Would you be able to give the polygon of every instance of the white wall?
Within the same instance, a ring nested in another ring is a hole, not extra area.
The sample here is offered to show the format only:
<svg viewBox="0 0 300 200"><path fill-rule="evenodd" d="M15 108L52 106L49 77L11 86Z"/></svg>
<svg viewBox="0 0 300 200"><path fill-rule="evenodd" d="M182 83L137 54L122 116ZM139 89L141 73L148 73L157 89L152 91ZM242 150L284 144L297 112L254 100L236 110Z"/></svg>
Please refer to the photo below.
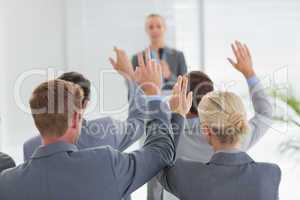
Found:
<svg viewBox="0 0 300 200"><path fill-rule="evenodd" d="M78 71L85 73L92 81L97 92L93 94L92 102L91 111L88 116L93 118L100 115L107 115L107 112L114 113L114 117L120 117L126 115L126 108L121 110L127 102L126 97L127 91L123 81L119 75L105 71L112 69L108 61L108 57L113 55L113 46L115 45L124 49L131 55L146 48L149 43L144 30L144 21L146 15L153 12L158 13L163 13L168 22L173 22L173 14L172 3L170 0L160 1L149 1L131 0L127 1L113 0L105 2L94 0L68 0L67 5L67 60L69 68ZM174 26L170 25L167 35L168 44L174 45ZM101 81L101 73L105 73L104 77Z"/></svg>
<svg viewBox="0 0 300 200"><path fill-rule="evenodd" d="M298 74L300 62L300 7L300 1L296 0L288 0L284 1L278 0L255 0L251 1L243 0L230 0L226 1L218 0L211 0L205 2L205 17L206 21L205 25L206 45L206 68L208 73L212 76L214 80L222 80L226 81L233 80L240 80L246 90L246 85L239 73L232 69L226 58L233 55L230 47L230 43L237 39L241 40L249 45L253 53L254 67L259 75L268 76L277 84L290 82L294 90L296 96L300 98L300 90Z"/></svg>
<svg viewBox="0 0 300 200"><path fill-rule="evenodd" d="M22 144L34 131L34 125L30 115L23 112L16 103L14 96L14 89L16 81L23 73L33 69L40 69L45 70L49 67L61 68L65 66L64 47L65 31L64 22L64 6L65 1L61 0L2 0L0 8L1 18L0 34L1 46L4 50L1 54L1 85L5 84L1 89L1 113L3 121L2 125L1 138L2 149L14 157L19 163L22 158ZM24 81L21 86L20 91L23 102L27 107L29 97L33 88L42 80L46 80L47 76L34 75Z"/></svg>

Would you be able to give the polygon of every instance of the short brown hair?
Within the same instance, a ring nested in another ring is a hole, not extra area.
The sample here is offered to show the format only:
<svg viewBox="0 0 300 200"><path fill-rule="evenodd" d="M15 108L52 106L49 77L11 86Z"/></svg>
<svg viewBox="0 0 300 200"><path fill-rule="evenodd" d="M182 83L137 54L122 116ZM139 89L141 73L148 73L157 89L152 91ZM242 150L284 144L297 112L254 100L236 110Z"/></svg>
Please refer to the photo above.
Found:
<svg viewBox="0 0 300 200"><path fill-rule="evenodd" d="M200 102L203 96L210 92L214 90L213 82L209 77L208 75L203 72L199 71L192 71L186 76L188 76L189 84L189 91L192 91L193 93L193 97L192 106L190 110L191 113L198 114L198 110L197 109Z"/></svg>
<svg viewBox="0 0 300 200"><path fill-rule="evenodd" d="M73 83L57 79L40 84L33 92L29 102L34 121L36 126L40 132L41 136L56 136L60 137L65 133L69 126L70 118L71 120L73 113L79 111L82 107L82 101L84 97L83 92L79 85L73 84Z"/></svg>

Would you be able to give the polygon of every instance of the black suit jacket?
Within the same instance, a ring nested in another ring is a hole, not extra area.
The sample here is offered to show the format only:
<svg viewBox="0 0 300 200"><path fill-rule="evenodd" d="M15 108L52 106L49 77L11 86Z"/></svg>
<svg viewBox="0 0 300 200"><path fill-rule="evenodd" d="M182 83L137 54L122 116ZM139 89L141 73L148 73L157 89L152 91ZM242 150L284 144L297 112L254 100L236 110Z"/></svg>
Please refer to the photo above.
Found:
<svg viewBox="0 0 300 200"><path fill-rule="evenodd" d="M165 60L168 64L170 68L170 70L172 74L171 78L168 80L164 80L163 88L161 89L168 90L169 90L173 88L173 86L176 82L179 75L185 75L187 72L187 67L184 55L182 52L172 48L166 47L161 50L163 50L162 53L164 55L159 55L160 59ZM135 69L138 65L138 63L137 54L132 57L132 64L134 68Z"/></svg>

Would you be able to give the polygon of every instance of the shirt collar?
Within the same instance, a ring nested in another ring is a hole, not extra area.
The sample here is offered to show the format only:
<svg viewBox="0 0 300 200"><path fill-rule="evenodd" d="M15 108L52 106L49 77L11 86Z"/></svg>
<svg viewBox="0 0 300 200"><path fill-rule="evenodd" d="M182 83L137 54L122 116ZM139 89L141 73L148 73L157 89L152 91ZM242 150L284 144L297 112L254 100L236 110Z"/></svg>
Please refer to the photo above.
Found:
<svg viewBox="0 0 300 200"><path fill-rule="evenodd" d="M43 146L38 147L36 151L33 153L32 158L39 158L51 156L51 155L56 154L62 152L73 152L78 151L78 149L74 144L70 144L65 142L59 142L55 143Z"/></svg>
<svg viewBox="0 0 300 200"><path fill-rule="evenodd" d="M241 151L236 150L233 151L220 151L215 153L212 157L208 164L213 163L211 164L222 165L240 165L254 162L252 158L246 153Z"/></svg>

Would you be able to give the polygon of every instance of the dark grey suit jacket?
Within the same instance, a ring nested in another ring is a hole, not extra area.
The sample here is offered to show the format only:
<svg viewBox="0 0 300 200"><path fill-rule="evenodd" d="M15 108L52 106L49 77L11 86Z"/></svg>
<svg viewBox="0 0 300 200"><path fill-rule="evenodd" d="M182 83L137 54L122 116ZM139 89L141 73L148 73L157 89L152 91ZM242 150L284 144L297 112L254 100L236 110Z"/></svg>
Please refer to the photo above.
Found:
<svg viewBox="0 0 300 200"><path fill-rule="evenodd" d="M174 167L167 169L161 174L160 179L161 184L169 191L180 199L183 200L199 200L197 199L210 200L274 200L278 199L278 191L281 178L281 170L276 164L260 163L255 162L244 152L229 153L227 152L220 152L213 155L213 156L208 163L203 163L181 159L178 159Z"/></svg>
<svg viewBox="0 0 300 200"><path fill-rule="evenodd" d="M129 153L122 153L107 146L82 150L80 150L74 145L61 142L45 146L39 147L30 160L15 168L7 170L0 174L0 200L58 200L65 199L80 200L84 199L95 200L119 200L123 197L127 196L148 181L159 172L162 168L172 165L175 157L175 147L169 113L170 112L165 104L165 109L161 109L162 102L158 100L153 100L148 103L149 110L147 119L146 139L143 147L139 150ZM179 124L183 125L183 119L179 117Z"/></svg>
<svg viewBox="0 0 300 200"><path fill-rule="evenodd" d="M163 52L162 59L166 61L168 64L170 68L170 70L172 74L171 78L168 80L164 80L163 88L161 89L167 90L172 89L173 85L176 83L178 75L183 75L187 73L187 67L185 59L183 52L177 50L172 48L166 47L164 49L163 47ZM137 54L132 57L132 64L134 68L138 66Z"/></svg>
<svg viewBox="0 0 300 200"><path fill-rule="evenodd" d="M83 149L95 147L108 145L117 150L123 151L143 136L145 131L145 120L146 102L144 94L142 90L138 88L137 84L134 82L128 82L129 88L129 94L131 95L129 99L129 103L128 118L124 121L116 120L110 117L105 117L92 120L84 120L82 126L81 134L78 141L76 145L78 149ZM23 146L24 161L28 161L30 159L34 152L42 143L40 135L33 137L26 141Z"/></svg>
<svg viewBox="0 0 300 200"><path fill-rule="evenodd" d="M15 163L11 157L6 154L0 152L0 172L1 172L6 169L10 168L15 167Z"/></svg>

